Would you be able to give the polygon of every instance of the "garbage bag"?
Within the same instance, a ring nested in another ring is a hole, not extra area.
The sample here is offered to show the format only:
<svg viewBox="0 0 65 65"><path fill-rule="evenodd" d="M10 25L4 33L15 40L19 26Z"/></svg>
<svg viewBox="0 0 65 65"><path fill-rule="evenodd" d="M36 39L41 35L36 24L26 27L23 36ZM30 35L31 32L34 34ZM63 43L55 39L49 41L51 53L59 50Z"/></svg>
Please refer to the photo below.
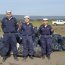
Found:
<svg viewBox="0 0 65 65"><path fill-rule="evenodd" d="M38 44L37 46L34 46L34 56L37 57L41 57L41 48Z"/></svg>

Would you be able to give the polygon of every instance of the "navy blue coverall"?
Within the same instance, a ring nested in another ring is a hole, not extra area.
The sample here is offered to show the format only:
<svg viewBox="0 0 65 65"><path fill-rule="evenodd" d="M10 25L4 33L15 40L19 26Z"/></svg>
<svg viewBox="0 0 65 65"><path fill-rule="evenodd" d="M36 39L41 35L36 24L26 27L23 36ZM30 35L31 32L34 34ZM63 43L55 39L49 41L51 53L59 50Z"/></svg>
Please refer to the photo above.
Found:
<svg viewBox="0 0 65 65"><path fill-rule="evenodd" d="M10 21L6 16L4 19L3 17L2 24L2 29L4 33L3 35L3 39L4 47L2 51L2 55L5 56L6 56L9 50L11 49L12 50L14 55L17 55L18 52L17 51L16 42L17 44L16 38L16 34L15 34L17 31L17 21L15 17L11 17Z"/></svg>
<svg viewBox="0 0 65 65"><path fill-rule="evenodd" d="M32 56L34 55L33 42L33 41L32 37L34 32L33 27L33 26L30 22L27 26L27 23L22 23L21 29L22 31L22 35L21 33L22 37L23 47L23 56L25 57L29 55Z"/></svg>
<svg viewBox="0 0 65 65"><path fill-rule="evenodd" d="M42 55L50 55L52 51L51 46L52 41L51 36L52 30L51 32L52 28L50 25L47 25L46 27L43 25L42 24L39 28L39 31L41 35L40 40L41 47L42 53Z"/></svg>

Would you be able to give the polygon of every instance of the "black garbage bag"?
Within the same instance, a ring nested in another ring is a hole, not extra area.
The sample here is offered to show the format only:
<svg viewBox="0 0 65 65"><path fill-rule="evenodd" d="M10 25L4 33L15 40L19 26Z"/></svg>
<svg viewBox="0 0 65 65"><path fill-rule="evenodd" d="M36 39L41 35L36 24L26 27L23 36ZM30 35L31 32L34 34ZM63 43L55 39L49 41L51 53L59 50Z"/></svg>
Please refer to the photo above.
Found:
<svg viewBox="0 0 65 65"><path fill-rule="evenodd" d="M41 57L41 48L38 44L37 46L34 46L34 56L37 57ZM22 56L23 50L23 46L24 45L20 44L18 50L18 56Z"/></svg>
<svg viewBox="0 0 65 65"><path fill-rule="evenodd" d="M36 37L33 42L35 47L36 45L37 47L39 40L39 39L40 38Z"/></svg>
<svg viewBox="0 0 65 65"><path fill-rule="evenodd" d="M39 35L35 36L34 43L34 56L37 57L41 57L41 49L40 45L41 47L40 40L40 35L38 36Z"/></svg>
<svg viewBox="0 0 65 65"><path fill-rule="evenodd" d="M3 47L3 39L4 38L0 37L0 51Z"/></svg>
<svg viewBox="0 0 65 65"><path fill-rule="evenodd" d="M65 50L65 37L63 37L62 40L62 44L61 45L63 50Z"/></svg>
<svg viewBox="0 0 65 65"><path fill-rule="evenodd" d="M57 34L53 34L52 37L52 42L51 46L53 51L62 51L62 45L61 47L62 42L62 38L61 35Z"/></svg>
<svg viewBox="0 0 65 65"><path fill-rule="evenodd" d="M23 46L24 45L20 44L18 50L18 56L22 56L23 50Z"/></svg>
<svg viewBox="0 0 65 65"><path fill-rule="evenodd" d="M4 38L0 37L0 55L2 55L2 50L4 47L3 39Z"/></svg>
<svg viewBox="0 0 65 65"><path fill-rule="evenodd" d="M64 45L63 43L62 48L65 52L65 44Z"/></svg>
<svg viewBox="0 0 65 65"><path fill-rule="evenodd" d="M20 33L17 33L16 36L17 43L21 44L22 42L22 38Z"/></svg>
<svg viewBox="0 0 65 65"><path fill-rule="evenodd" d="M41 57L41 48L38 44L37 46L34 46L34 56L37 57Z"/></svg>
<svg viewBox="0 0 65 65"><path fill-rule="evenodd" d="M52 50L55 51L62 51L62 49L61 45L56 42L54 43L52 43L51 46Z"/></svg>
<svg viewBox="0 0 65 65"><path fill-rule="evenodd" d="M58 42L58 39L61 39L61 35L57 34L53 34L52 37L53 42Z"/></svg>

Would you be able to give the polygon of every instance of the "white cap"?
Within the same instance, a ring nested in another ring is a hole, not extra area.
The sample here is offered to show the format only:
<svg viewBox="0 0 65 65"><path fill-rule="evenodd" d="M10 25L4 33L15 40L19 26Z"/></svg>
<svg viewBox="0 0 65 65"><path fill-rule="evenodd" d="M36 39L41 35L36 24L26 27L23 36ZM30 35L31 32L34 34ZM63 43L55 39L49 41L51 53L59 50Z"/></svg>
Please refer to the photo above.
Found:
<svg viewBox="0 0 65 65"><path fill-rule="evenodd" d="M47 21L48 19L47 18L43 18L43 21Z"/></svg>
<svg viewBox="0 0 65 65"><path fill-rule="evenodd" d="M24 16L24 18L31 18L28 16Z"/></svg>
<svg viewBox="0 0 65 65"><path fill-rule="evenodd" d="M12 11L11 10L7 10L6 13L11 13Z"/></svg>

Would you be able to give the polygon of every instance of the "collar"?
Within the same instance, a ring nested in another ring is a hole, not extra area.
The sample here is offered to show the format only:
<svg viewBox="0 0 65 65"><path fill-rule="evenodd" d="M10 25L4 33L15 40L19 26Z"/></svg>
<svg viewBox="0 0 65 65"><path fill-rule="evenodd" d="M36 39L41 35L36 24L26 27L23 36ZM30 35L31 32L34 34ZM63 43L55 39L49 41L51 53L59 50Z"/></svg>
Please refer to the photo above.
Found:
<svg viewBox="0 0 65 65"><path fill-rule="evenodd" d="M24 24L29 25L31 23L26 23Z"/></svg>
<svg viewBox="0 0 65 65"><path fill-rule="evenodd" d="M45 27L49 26L47 25L43 26Z"/></svg>
<svg viewBox="0 0 65 65"><path fill-rule="evenodd" d="M10 17L9 19L7 17L5 18L9 20L10 20L14 17Z"/></svg>

